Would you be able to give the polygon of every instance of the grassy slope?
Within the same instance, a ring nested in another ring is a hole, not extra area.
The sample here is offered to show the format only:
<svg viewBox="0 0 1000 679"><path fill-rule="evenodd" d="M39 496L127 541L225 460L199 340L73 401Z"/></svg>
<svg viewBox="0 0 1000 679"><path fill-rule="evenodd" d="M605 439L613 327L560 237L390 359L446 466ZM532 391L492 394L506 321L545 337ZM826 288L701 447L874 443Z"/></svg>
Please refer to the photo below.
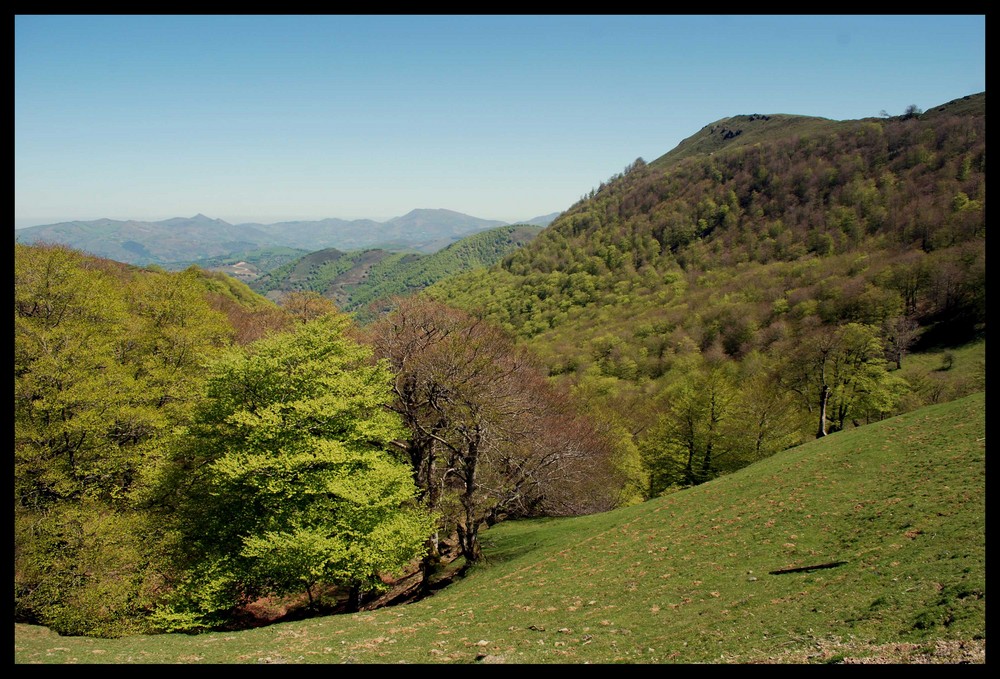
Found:
<svg viewBox="0 0 1000 679"><path fill-rule="evenodd" d="M838 128L846 128L857 124L857 121L835 121L825 118L782 114L764 115L739 115L721 119L704 127L698 132L682 141L675 148L652 162L653 166L665 169L674 165L686 158L698 155L709 155L727 149L769 142L792 135L807 136ZM737 136L726 137L726 132L738 132Z"/></svg>
<svg viewBox="0 0 1000 679"><path fill-rule="evenodd" d="M980 649L972 661L985 663L985 400L983 392L811 442L704 485L621 510L593 516L501 524L483 534L488 561L461 580L422 602L370 612L289 622L249 631L104 640L59 637L42 628L15 624L15 663L467 663L513 663L954 662L958 655L934 658L935 649ZM772 570L844 561L836 568L772 575Z"/></svg>

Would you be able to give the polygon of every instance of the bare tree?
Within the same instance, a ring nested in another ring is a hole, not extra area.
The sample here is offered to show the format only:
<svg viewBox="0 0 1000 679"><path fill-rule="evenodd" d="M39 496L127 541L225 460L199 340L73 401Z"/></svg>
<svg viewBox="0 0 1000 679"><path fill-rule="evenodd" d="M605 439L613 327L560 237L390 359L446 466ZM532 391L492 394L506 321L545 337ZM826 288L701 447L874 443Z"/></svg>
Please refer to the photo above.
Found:
<svg viewBox="0 0 1000 679"><path fill-rule="evenodd" d="M441 515L441 528L455 533L467 564L480 559L479 528L513 516L536 516L544 514L576 514L612 508L615 499L610 445L572 406L566 394L554 391L533 358L499 328L468 314L424 298L397 299L394 311L368 327L368 337L378 357L388 360L394 375L394 402L387 406L402 416L410 431L410 440L397 442L408 457L425 506ZM434 537L424 566L425 581L440 556L440 535Z"/></svg>
<svg viewBox="0 0 1000 679"><path fill-rule="evenodd" d="M919 334L919 325L913 317L908 315L904 315L888 319L882 323L882 333L885 344L887 358L895 363L897 369L901 369L901 362L903 356L915 342Z"/></svg>

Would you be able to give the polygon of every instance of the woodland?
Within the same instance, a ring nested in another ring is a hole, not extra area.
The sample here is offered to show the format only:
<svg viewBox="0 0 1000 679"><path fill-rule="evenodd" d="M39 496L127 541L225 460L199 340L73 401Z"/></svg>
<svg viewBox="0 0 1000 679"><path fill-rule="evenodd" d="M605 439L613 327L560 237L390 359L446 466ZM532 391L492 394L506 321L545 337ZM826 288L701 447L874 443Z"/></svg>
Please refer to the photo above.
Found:
<svg viewBox="0 0 1000 679"><path fill-rule="evenodd" d="M663 158L630 163L497 263L401 287L378 279L386 291L349 313L309 280L274 302L234 278L194 266L179 272L124 264L53 243L15 244L14 621L44 625L60 634L104 637L246 628L254 603L267 597L298 596L308 614L358 610L407 574L418 574L414 596L425 595L444 564L454 559L468 569L483 558L480 530L505 520L600 513L703 484L807 441L985 390L985 361L973 376L949 374L948 352L985 341L985 93L922 112L842 122L794 116L738 116L710 125ZM911 370L913 356L944 351L945 363L933 370Z"/></svg>

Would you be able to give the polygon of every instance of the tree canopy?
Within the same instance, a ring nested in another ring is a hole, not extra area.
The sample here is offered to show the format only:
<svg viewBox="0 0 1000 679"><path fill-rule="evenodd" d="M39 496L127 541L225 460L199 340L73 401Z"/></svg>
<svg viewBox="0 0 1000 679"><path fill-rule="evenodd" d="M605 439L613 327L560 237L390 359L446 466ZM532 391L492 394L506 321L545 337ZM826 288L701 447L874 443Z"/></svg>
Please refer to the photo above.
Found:
<svg viewBox="0 0 1000 679"><path fill-rule="evenodd" d="M411 298L397 301L394 311L367 329L377 355L389 360L395 376L391 408L402 416L409 430L404 446L423 499L428 506L443 513L444 528L457 530L462 553L470 563L480 558L479 527L507 516L530 516L545 513L581 513L611 508L617 503L608 443L579 412L574 412L565 395L552 388L529 355L498 327L429 299Z"/></svg>
<svg viewBox="0 0 1000 679"><path fill-rule="evenodd" d="M381 576L399 572L421 553L432 519L413 502L416 492L408 467L390 454L390 442L406 436L398 416L382 407L388 400L391 377L384 363L371 363L368 349L346 337L348 318L339 314L327 314L301 324L293 330L232 351L211 366L205 401L177 441L168 486L180 495L178 521L188 556L190 578L168 614L187 613L189 624L198 624L260 595L306 592L312 602L323 586L350 588L355 595L382 587Z"/></svg>

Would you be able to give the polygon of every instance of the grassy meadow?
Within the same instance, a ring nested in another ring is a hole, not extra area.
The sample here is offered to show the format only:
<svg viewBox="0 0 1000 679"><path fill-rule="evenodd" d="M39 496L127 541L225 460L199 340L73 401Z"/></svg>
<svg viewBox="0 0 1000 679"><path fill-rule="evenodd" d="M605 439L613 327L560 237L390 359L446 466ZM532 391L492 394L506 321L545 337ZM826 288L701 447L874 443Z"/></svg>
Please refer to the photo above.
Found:
<svg viewBox="0 0 1000 679"><path fill-rule="evenodd" d="M593 516L502 523L482 533L487 561L429 598L414 603L355 614L313 618L242 631L102 639L59 636L42 627L15 624L15 663L197 664L262 663L549 663L985 663L985 392L980 392L792 448L733 474L634 506Z"/></svg>

